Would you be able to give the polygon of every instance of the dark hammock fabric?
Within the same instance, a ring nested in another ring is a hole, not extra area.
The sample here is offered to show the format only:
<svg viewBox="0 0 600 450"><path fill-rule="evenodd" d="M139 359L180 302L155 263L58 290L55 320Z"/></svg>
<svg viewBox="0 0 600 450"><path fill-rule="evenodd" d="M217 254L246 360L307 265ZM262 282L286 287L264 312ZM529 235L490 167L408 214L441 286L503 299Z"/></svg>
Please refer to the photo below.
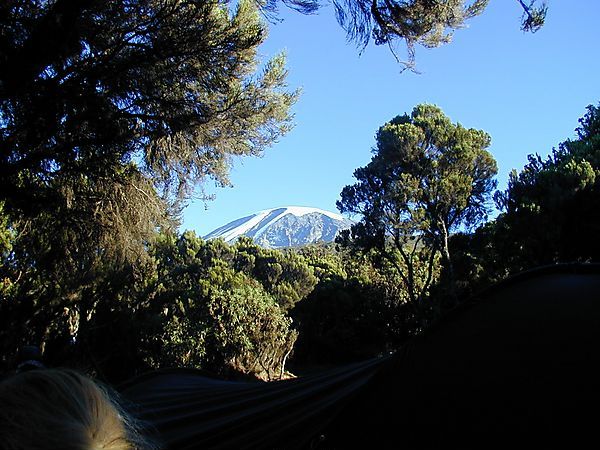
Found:
<svg viewBox="0 0 600 450"><path fill-rule="evenodd" d="M268 383L224 381L204 376L201 372L192 370L175 370L160 371L142 376L123 389L123 395L137 404L137 415L143 420L151 424L158 439L172 449L185 449L206 448L217 449L260 448L285 449L317 447L323 438L321 433L325 427L354 394L365 387L379 368L389 362L390 357L375 359L310 376L289 380Z"/></svg>
<svg viewBox="0 0 600 450"><path fill-rule="evenodd" d="M262 384L221 381L202 376L193 371L169 371L150 374L134 380L123 389L123 395L138 405L138 414L155 428L156 435L171 449L206 448L247 448L278 449L311 448L334 449L361 448L531 447L580 446L589 441L597 443L600 423L600 271L597 265L566 265L541 269L514 278L498 285L454 312L424 334L413 339L394 356L372 360L299 379Z"/></svg>

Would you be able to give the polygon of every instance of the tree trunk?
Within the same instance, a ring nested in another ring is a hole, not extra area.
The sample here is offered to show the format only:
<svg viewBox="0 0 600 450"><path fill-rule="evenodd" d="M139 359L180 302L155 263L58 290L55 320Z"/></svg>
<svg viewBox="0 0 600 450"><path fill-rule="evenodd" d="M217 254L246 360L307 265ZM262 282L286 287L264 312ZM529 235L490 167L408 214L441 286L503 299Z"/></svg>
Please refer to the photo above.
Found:
<svg viewBox="0 0 600 450"><path fill-rule="evenodd" d="M443 267L445 268L448 282L449 293L453 303L456 304L458 300L457 296L455 279L453 266L450 254L449 247L449 237L448 228L444 222L442 222L442 251Z"/></svg>

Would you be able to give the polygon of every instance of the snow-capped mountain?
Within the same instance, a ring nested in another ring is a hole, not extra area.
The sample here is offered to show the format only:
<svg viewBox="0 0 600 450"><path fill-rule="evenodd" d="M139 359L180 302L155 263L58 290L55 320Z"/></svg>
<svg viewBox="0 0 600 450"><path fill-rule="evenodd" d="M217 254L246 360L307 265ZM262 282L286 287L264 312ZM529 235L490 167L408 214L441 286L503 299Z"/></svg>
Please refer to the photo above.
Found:
<svg viewBox="0 0 600 450"><path fill-rule="evenodd" d="M264 247L270 248L294 247L319 242L332 242L340 230L349 228L354 222L338 214L316 208L306 207L288 206L264 210L233 221L213 231L203 238L208 239L221 238L229 243L233 243L239 237L243 235L253 238L254 242Z"/></svg>

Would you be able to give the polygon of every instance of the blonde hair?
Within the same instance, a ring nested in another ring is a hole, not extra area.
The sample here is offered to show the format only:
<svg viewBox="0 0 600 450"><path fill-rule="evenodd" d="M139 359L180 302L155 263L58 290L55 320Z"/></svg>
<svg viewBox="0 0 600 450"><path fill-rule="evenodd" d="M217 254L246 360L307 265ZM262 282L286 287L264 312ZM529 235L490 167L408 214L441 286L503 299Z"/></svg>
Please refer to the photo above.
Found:
<svg viewBox="0 0 600 450"><path fill-rule="evenodd" d="M111 395L92 380L74 371L66 369L49 369L24 372L0 382L0 447L6 450L43 449L88 450L125 450L147 448L136 428Z"/></svg>

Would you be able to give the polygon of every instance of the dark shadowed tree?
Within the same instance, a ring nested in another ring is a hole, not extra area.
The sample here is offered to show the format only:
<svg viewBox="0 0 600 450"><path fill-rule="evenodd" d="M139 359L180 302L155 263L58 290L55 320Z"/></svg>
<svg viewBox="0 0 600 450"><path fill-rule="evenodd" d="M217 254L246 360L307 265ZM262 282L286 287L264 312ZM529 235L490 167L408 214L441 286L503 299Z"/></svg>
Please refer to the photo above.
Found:
<svg viewBox="0 0 600 450"><path fill-rule="evenodd" d="M299 334L291 362L299 369L312 365L323 365L342 364L374 357L398 348L408 337L418 331L420 324L414 314L412 306L405 302L403 285L396 271L389 265L375 265L367 253L353 251L335 244L318 244L299 248L295 250L312 266L319 281L314 290L290 311Z"/></svg>
<svg viewBox="0 0 600 450"><path fill-rule="evenodd" d="M0 2L0 202L2 206L2 248L0 313L15 339L38 343L47 341L49 336L85 334L83 328L97 310L97 301L106 301L97 286L114 284L121 268L137 273L138 260L148 258L147 247L159 228L170 226L175 213L200 183L210 179L225 185L232 157L259 154L291 128L290 108L298 94L286 89L284 58L280 55L262 64L256 53L267 34L259 6L250 1L228 2L214 0L22 1Z"/></svg>
<svg viewBox="0 0 600 450"><path fill-rule="evenodd" d="M465 128L450 121L438 107L430 105L419 105L408 115L398 116L380 128L376 136L376 144L370 164L355 171L356 184L345 187L337 204L339 211L360 215L360 221L351 228L350 238L354 244L367 249L377 249L384 258L396 268L407 289L409 300L414 303L424 298L434 278L436 259L439 254L451 284L453 280L452 260L448 243L451 233L463 227L473 227L486 217L488 199L496 184L494 177L497 171L495 160L486 149L490 143L490 138L484 131Z"/></svg>
<svg viewBox="0 0 600 450"><path fill-rule="evenodd" d="M600 108L590 105L581 120L576 139L570 139L562 143L546 158L537 155L530 155L528 164L518 173L514 170L510 175L507 190L496 195L497 204L504 212L496 221L497 245L504 253L503 258L512 271L520 270L544 264L573 261L600 260L600 249L596 237L600 231L600 187L598 182L600 173Z"/></svg>
<svg viewBox="0 0 600 450"><path fill-rule="evenodd" d="M260 67L256 51L267 35L258 7L251 1L240 1L232 11L228 2L213 1L136 0L128 1L4 1L0 7L0 194L8 213L29 219L57 220L82 242L102 243L102 251L128 249L133 242L141 243L163 220L166 208L186 198L199 183L210 177L225 185L232 155L258 155L290 128L289 109L297 94L285 90L284 56L278 56Z"/></svg>
<svg viewBox="0 0 600 450"><path fill-rule="evenodd" d="M372 38L375 43L388 45L393 49L394 42L404 42L409 57L403 63L410 68L414 66L415 46L420 45L428 48L437 47L451 41L453 32L464 27L466 21L482 13L488 5L488 0L333 0L339 22L346 31L349 38L364 48ZM535 32L544 24L547 8L545 2L516 0L522 9L521 27L523 31Z"/></svg>
<svg viewBox="0 0 600 450"><path fill-rule="evenodd" d="M450 244L453 253L456 278L464 298L511 275L543 265L572 262L600 262L600 244L597 237L600 233L600 192L598 183L600 172L600 108L589 105L585 115L581 118L576 137L560 143L549 156L529 155L528 162L520 172L513 170L509 176L507 190L495 193L495 199L502 212L498 217L471 233L457 233L452 236Z"/></svg>
<svg viewBox="0 0 600 450"><path fill-rule="evenodd" d="M407 56L401 63L407 68L415 68L415 49L418 44L430 49L450 42L455 31L465 27L468 20L481 14L489 4L489 0L330 0L334 7L338 21L347 34L348 39L364 49L370 41L374 41L376 45L386 44L396 56L396 43L405 44ZM536 32L544 25L547 9L546 2L539 0L515 0L522 12L521 21L521 29L526 32ZM283 0L285 4L306 13L312 13L325 3L318 0ZM278 0L267 0L260 2L269 11L276 11Z"/></svg>

